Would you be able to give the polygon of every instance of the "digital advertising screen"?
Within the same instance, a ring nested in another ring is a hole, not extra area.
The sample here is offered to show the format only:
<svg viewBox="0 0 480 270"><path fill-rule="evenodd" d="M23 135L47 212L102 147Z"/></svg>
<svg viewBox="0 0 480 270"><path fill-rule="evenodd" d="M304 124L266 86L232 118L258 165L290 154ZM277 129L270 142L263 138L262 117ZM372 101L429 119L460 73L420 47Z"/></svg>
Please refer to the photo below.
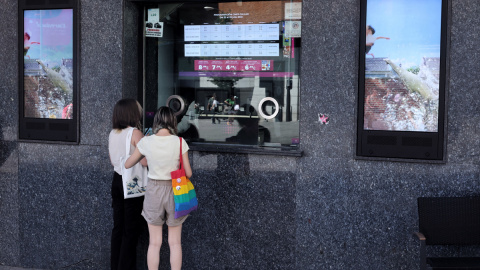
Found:
<svg viewBox="0 0 480 270"><path fill-rule="evenodd" d="M24 10L23 19L23 32L24 42L23 46L24 66L24 117L29 118L68 119L73 118L73 30L73 9L46 9L44 10Z"/></svg>
<svg viewBox="0 0 480 270"><path fill-rule="evenodd" d="M78 143L79 133L78 126L79 122L77 77L78 71L78 51L79 45L77 15L78 0L43 1L18 0L18 48L19 124L18 134L19 140L32 141L43 141L69 143Z"/></svg>
<svg viewBox="0 0 480 270"><path fill-rule="evenodd" d="M357 115L357 156L435 160L444 160L445 107L446 76L448 45L447 41L448 29L448 0L426 0L422 1L408 0L361 0L361 16L359 46L360 51L359 68L359 91Z"/></svg>
<svg viewBox="0 0 480 270"><path fill-rule="evenodd" d="M440 56L442 8L442 0L424 0L420 1L412 0L368 0L366 8L365 63L365 83L364 130L380 130L426 132L438 132L440 64Z"/></svg>

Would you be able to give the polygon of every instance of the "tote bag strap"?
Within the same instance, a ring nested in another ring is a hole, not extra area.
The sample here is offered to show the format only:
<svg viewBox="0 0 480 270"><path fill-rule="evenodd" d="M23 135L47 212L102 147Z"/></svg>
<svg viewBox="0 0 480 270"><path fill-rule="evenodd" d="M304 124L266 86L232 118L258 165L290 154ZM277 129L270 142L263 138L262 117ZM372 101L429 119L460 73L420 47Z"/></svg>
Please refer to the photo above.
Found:
<svg viewBox="0 0 480 270"><path fill-rule="evenodd" d="M179 137L180 141L180 158L179 156L180 164L180 168L178 169L182 169L183 168L183 164L182 151L182 139L183 138Z"/></svg>
<svg viewBox="0 0 480 270"><path fill-rule="evenodd" d="M128 130L126 138L126 148L125 148L126 150L125 155L128 156L130 155L130 150L131 140L134 128L132 127Z"/></svg>

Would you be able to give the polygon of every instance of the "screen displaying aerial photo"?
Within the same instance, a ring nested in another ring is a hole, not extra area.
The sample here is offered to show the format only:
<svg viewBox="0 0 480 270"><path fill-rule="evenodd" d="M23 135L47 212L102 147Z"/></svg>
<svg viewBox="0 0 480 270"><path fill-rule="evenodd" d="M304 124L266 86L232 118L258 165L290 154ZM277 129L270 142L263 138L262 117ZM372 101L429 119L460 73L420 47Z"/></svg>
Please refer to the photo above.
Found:
<svg viewBox="0 0 480 270"><path fill-rule="evenodd" d="M368 0L366 15L366 36L362 37L365 41L365 77L364 130L410 131L423 132L438 132L439 85L440 75L440 55L442 4L442 0Z"/></svg>
<svg viewBox="0 0 480 270"><path fill-rule="evenodd" d="M73 119L73 9L52 9L50 10L24 10L24 28L23 30L24 40L24 116L31 118Z"/></svg>

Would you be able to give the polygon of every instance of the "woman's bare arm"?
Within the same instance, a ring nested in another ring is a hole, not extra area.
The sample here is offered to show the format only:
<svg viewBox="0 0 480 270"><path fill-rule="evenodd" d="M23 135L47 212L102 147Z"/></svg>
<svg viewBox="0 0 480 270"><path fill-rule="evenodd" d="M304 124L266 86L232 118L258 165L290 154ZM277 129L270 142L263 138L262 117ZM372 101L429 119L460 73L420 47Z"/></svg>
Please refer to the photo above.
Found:
<svg viewBox="0 0 480 270"><path fill-rule="evenodd" d="M144 137L141 131L137 129L134 129L132 136L131 144L136 147L138 142ZM142 165L143 166L147 166L147 160L148 159L144 158L140 161Z"/></svg>
<svg viewBox="0 0 480 270"><path fill-rule="evenodd" d="M141 160L141 159L145 157L139 152L138 148L136 148L133 154L129 157L125 163L125 168L128 169L132 167Z"/></svg>

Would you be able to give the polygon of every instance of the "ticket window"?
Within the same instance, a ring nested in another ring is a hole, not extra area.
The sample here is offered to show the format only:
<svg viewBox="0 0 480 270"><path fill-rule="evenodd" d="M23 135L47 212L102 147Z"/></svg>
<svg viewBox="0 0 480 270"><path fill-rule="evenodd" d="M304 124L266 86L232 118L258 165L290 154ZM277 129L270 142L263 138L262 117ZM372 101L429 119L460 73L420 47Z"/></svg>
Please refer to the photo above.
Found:
<svg viewBox="0 0 480 270"><path fill-rule="evenodd" d="M161 106L170 106L177 114L179 135L194 143L202 143L263 146L272 147L297 147L299 143L299 104L300 78L299 74L301 39L301 1L229 1L223 2L184 3L180 2L148 4L144 6L144 18L145 26L143 39L144 71L144 125L146 129L152 126L155 111Z"/></svg>

